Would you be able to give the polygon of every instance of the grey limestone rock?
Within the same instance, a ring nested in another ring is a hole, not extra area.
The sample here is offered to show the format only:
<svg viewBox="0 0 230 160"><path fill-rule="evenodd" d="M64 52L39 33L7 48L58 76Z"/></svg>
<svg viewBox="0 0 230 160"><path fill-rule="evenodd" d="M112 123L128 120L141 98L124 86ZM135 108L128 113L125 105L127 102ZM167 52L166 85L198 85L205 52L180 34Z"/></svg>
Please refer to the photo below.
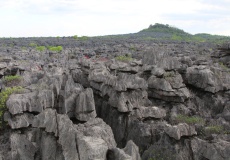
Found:
<svg viewBox="0 0 230 160"><path fill-rule="evenodd" d="M78 139L78 148L80 155L80 159L85 160L96 160L94 159L101 160L105 160L107 155L108 147L103 139L94 137L89 137L85 136Z"/></svg>
<svg viewBox="0 0 230 160"><path fill-rule="evenodd" d="M127 62L117 61L112 61L112 63L108 64L108 67L112 70L114 70L123 72L127 72L138 73L136 72L140 71L141 68L142 67L137 64Z"/></svg>
<svg viewBox="0 0 230 160"><path fill-rule="evenodd" d="M33 146L35 145L27 139L26 135L25 135L18 133L12 133L10 137L11 145L11 156L12 160L16 160L20 159L27 160L34 160L34 157L37 150L37 147Z"/></svg>
<svg viewBox="0 0 230 160"><path fill-rule="evenodd" d="M75 160L79 160L79 155L77 149L76 137L76 133L75 128L72 122L67 115L57 115L57 120L58 134L59 138L58 139L58 143L62 146L63 154L64 158L66 159Z"/></svg>
<svg viewBox="0 0 230 160"><path fill-rule="evenodd" d="M90 72L88 77L89 81L101 82L106 82L107 78L109 78L109 76L111 76L109 71L107 67L106 66L99 63L99 64L92 65L90 69L91 69L91 72Z"/></svg>
<svg viewBox="0 0 230 160"><path fill-rule="evenodd" d="M132 157L125 153L124 150L117 148L113 148L115 149L110 150L108 157L108 160L132 160Z"/></svg>
<svg viewBox="0 0 230 160"><path fill-rule="evenodd" d="M148 106L150 107L139 107L136 111L135 109L134 113L137 117L138 118L154 118L158 119L163 118L166 116L166 112L165 110L158 107L152 106Z"/></svg>
<svg viewBox="0 0 230 160"><path fill-rule="evenodd" d="M161 68L154 66L156 67L153 67L152 71L151 69L151 74L157 77L159 77L163 76L163 75L165 72L165 70Z"/></svg>
<svg viewBox="0 0 230 160"><path fill-rule="evenodd" d="M157 65L159 68L162 68L167 71L176 70L180 69L182 66L177 57L165 57L159 61Z"/></svg>
<svg viewBox="0 0 230 160"><path fill-rule="evenodd" d="M40 145L39 147L41 154L40 158L43 160L63 160L64 158L61 152L61 150L58 146L56 139L57 138L52 135L45 133L47 132L42 132L41 137Z"/></svg>
<svg viewBox="0 0 230 160"><path fill-rule="evenodd" d="M77 70L74 70L71 72L74 82L82 84L84 86L89 86L88 75L89 74L84 72L80 69L75 69Z"/></svg>
<svg viewBox="0 0 230 160"><path fill-rule="evenodd" d="M148 80L148 87L151 88L158 90L167 91L165 92L170 92L174 91L171 86L170 84L166 79L162 78L158 78L154 76L151 76Z"/></svg>
<svg viewBox="0 0 230 160"><path fill-rule="evenodd" d="M122 39L115 39L111 36L104 37L89 37L87 41L74 40L73 37L45 38L38 38L0 39L0 44L6 44L6 47L0 46L0 80L3 76L19 74L23 77L22 87L26 88L20 93L15 93L10 96L7 102L8 111L3 115L9 125L2 129L0 133L0 160L38 160L42 159L47 160L107 160L140 160L140 151L143 160L155 159L174 160L229 160L229 148L230 136L227 134L230 128L230 112L229 101L230 77L229 70L230 60L229 44L215 49L213 44L203 43L156 40L149 41L145 40L138 41L147 33L141 32ZM174 125L178 115L194 116L201 117L206 123L193 126L184 123ZM41 46L53 46L62 45L64 50L60 53L47 51L39 52L33 47L29 47L23 52L21 46L26 46L32 41ZM115 57L125 54L132 54L133 59L129 61L118 61ZM218 134L214 134L209 130L212 125L224 127ZM170 37L167 33L149 33L148 36ZM10 139L1 133L9 132ZM4 84L0 84L0 88L4 89ZM15 47L8 47L12 42ZM7 158L7 151L12 158ZM143 54L143 60L135 60L134 58L141 59Z"/></svg>
<svg viewBox="0 0 230 160"><path fill-rule="evenodd" d="M161 48L157 46L157 47L146 50L143 56L142 63L144 64L153 65L157 65L160 60L163 59L164 53L165 55L165 50L162 49L164 48Z"/></svg>
<svg viewBox="0 0 230 160"><path fill-rule="evenodd" d="M29 113L26 113L14 116L11 116L9 112L5 112L4 115L4 120L7 121L11 128L14 129L25 128L32 124L33 122L34 115Z"/></svg>
<svg viewBox="0 0 230 160"><path fill-rule="evenodd" d="M80 93L81 95L83 91L83 87L79 84L74 82L72 77L70 76L72 75L63 75L63 83L62 81L60 92L58 96L59 100L58 107L58 113L66 114L70 117L75 117L76 104L76 100Z"/></svg>
<svg viewBox="0 0 230 160"><path fill-rule="evenodd" d="M189 126L189 125L185 123L181 123L175 126L172 126L168 124L166 124L165 128L165 132L171 137L172 137L177 140L181 140L179 139L183 136L192 136L197 134L197 133L194 126Z"/></svg>
<svg viewBox="0 0 230 160"><path fill-rule="evenodd" d="M147 88L147 83L144 79L139 77L136 75L120 74L118 74L118 81L117 83L125 86L126 89L124 90L131 89L139 89L146 90ZM116 90L116 86L114 86L115 88Z"/></svg>
<svg viewBox="0 0 230 160"><path fill-rule="evenodd" d="M111 127L106 124L103 120L99 118L94 118L96 119L91 119L85 123L84 124L80 124L76 126L77 130L81 132L83 136L90 137L94 137L98 139L102 139L105 142L108 149L112 149L112 148L116 147L116 142L115 142L113 133Z"/></svg>
<svg viewBox="0 0 230 160"><path fill-rule="evenodd" d="M147 89L147 85L146 81L142 78L141 78L136 75L129 75L121 73L119 73L118 76L112 76L108 77L106 81L103 83L105 84L113 87L114 90L119 91L127 91L127 89L136 89L134 90L140 89L144 90Z"/></svg>
<svg viewBox="0 0 230 160"><path fill-rule="evenodd" d="M123 149L125 153L132 157L132 160L141 160L140 154L139 153L139 149L136 145L132 140L129 140L126 145L124 149Z"/></svg>
<svg viewBox="0 0 230 160"><path fill-rule="evenodd" d="M124 123L127 125L128 125L126 130L124 130L124 136L124 137L121 138L126 138L128 142L128 140L132 140L139 148L143 150L147 149L148 146L155 137L153 134L155 129L153 128L157 127L155 128L159 127L158 130L160 130L160 124L155 123L151 124L152 123L146 123L140 120L129 118L128 118L124 120L128 121L126 120L128 119L129 121L127 122L122 122ZM114 132L115 134L118 132ZM127 132L125 132L126 131L127 129ZM139 136L136 136L137 135ZM128 137L125 137L126 136Z"/></svg>
<svg viewBox="0 0 230 160"><path fill-rule="evenodd" d="M47 109L45 110L41 113L36 116L35 116L33 121L32 126L38 128L45 128L46 133L47 132L54 133L56 137L57 135L58 137L57 115L56 110L51 109Z"/></svg>
<svg viewBox="0 0 230 160"><path fill-rule="evenodd" d="M146 51L143 56L142 63L145 64L150 65L154 65L158 67L168 71L173 70L177 70L181 68L181 64L178 59L179 58L175 57L169 56L169 52L168 48L164 47L162 47L156 46L158 47L155 47Z"/></svg>
<svg viewBox="0 0 230 160"><path fill-rule="evenodd" d="M99 83L103 83L107 85L112 86L115 90L120 91L127 91L127 89L147 89L147 85L146 81L142 78L141 78L136 75L120 73L117 73L117 75L112 75L107 68L103 65L101 65L101 68L96 68L99 66L95 66L95 68L94 65L90 68L92 68L92 70L89 74L88 80L92 82L93 81Z"/></svg>
<svg viewBox="0 0 230 160"><path fill-rule="evenodd" d="M212 143L208 143L207 141L202 140L198 138L194 138L191 142L191 146L194 157L194 160L199 160L203 158L205 158L211 160L229 160L230 156L230 143L226 141L220 140L216 142Z"/></svg>
<svg viewBox="0 0 230 160"><path fill-rule="evenodd" d="M44 109L47 108L53 108L54 106L54 100L55 102L54 96L54 92L51 90L44 89L40 91L39 92L36 98L37 100L37 104L39 107L37 108L41 108L40 107Z"/></svg>
<svg viewBox="0 0 230 160"><path fill-rule="evenodd" d="M190 97L190 93L183 82L183 80L180 74L176 72L177 73L171 72L165 72L162 78L155 77L153 74L148 80L148 89L149 87L148 94L149 96L167 101L183 102Z"/></svg>
<svg viewBox="0 0 230 160"><path fill-rule="evenodd" d="M35 91L33 92L22 94L12 94L7 101L7 106L9 110L10 113L13 114L13 115L22 113L26 111L33 112L42 112L44 106L38 105L37 100L38 91Z"/></svg>
<svg viewBox="0 0 230 160"><path fill-rule="evenodd" d="M87 121L92 118L95 118L96 116L95 105L94 101L93 92L91 88L87 88L86 90L81 92L78 96L76 100L76 104L75 113L76 118L81 121Z"/></svg>
<svg viewBox="0 0 230 160"><path fill-rule="evenodd" d="M3 68L7 68L7 63L5 62L1 62L0 65L0 70L5 69Z"/></svg>
<svg viewBox="0 0 230 160"><path fill-rule="evenodd" d="M228 73L225 73L219 72L215 69L210 69L209 67L203 66L193 66L188 68L187 69L186 76L186 80L188 84L190 84L196 87L212 93L215 93L221 90L226 90L230 88L229 84L230 76Z"/></svg>
<svg viewBox="0 0 230 160"><path fill-rule="evenodd" d="M119 93L115 92L111 93L110 97L109 98L109 104L115 108L116 108L121 112L131 112L134 108L138 108L146 103L147 97L147 92L145 91L139 91L133 90L135 91L127 92L123 92Z"/></svg>
<svg viewBox="0 0 230 160"><path fill-rule="evenodd" d="M141 160L139 153L139 151L138 147L134 144L132 140L131 140L127 142L126 147L122 149L116 148L115 148L111 150L110 151L108 155L109 156L108 160L114 160L112 159L117 160Z"/></svg>
<svg viewBox="0 0 230 160"><path fill-rule="evenodd" d="M193 153L191 152L190 145L191 144L190 140L186 139L182 141L177 141L177 143L175 143L175 141L170 139L168 136L164 135L160 138L160 139L149 147L148 148L142 155L142 160L156 159L171 160L193 160Z"/></svg>

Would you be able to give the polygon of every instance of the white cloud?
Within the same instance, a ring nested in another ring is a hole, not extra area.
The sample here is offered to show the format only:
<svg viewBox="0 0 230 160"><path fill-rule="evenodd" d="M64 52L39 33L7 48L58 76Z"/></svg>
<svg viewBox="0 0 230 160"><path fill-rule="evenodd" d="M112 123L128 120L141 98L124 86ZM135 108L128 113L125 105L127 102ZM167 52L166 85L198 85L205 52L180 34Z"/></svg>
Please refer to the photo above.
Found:
<svg viewBox="0 0 230 160"><path fill-rule="evenodd" d="M68 36L77 34L80 35L87 35L91 36L95 35L118 34L136 32L147 27L151 24L158 23L165 23L177 26L191 33L203 32L206 31L210 33L223 33L230 36L230 33L227 27L230 26L228 15L230 15L230 0L222 0L218 1L210 0L163 0L159 1L149 0L72 0L9 0L0 0L0 17L2 21L0 36Z"/></svg>

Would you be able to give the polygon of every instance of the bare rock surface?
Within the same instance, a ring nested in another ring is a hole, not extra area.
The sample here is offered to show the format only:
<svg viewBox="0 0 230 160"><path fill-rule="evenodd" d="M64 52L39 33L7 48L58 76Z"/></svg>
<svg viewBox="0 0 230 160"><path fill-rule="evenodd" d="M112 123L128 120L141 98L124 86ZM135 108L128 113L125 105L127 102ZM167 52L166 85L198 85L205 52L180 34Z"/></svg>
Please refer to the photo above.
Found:
<svg viewBox="0 0 230 160"><path fill-rule="evenodd" d="M98 37L90 38L85 41L76 40L70 37L64 37L60 39L48 38L0 39L0 44L4 43L6 45L0 45L0 93L4 92L8 87L21 86L22 90L12 93L6 100L6 107L0 109L6 123L0 122L0 160L117 160L148 160L153 159L176 160L229 160L230 126L230 93L229 44L218 46L210 43L172 42L137 40L134 34L132 38L122 39L114 39ZM29 46L32 40L40 45L49 46L63 45L63 50L58 52L46 50L38 51L35 47ZM6 82L6 77L18 75L20 80L13 83ZM13 40L15 46L9 47ZM24 46L28 47L22 50Z"/></svg>
<svg viewBox="0 0 230 160"><path fill-rule="evenodd" d="M213 143L209 143L203 140L196 138L191 141L191 146L192 150L194 153L195 154L194 159L197 160L202 159L200 158L205 158L211 160L217 160L215 159L222 160L228 160L230 156L229 153L229 147L230 143L226 141L221 140Z"/></svg>
<svg viewBox="0 0 230 160"><path fill-rule="evenodd" d="M174 126L166 125L165 132L171 137L177 140L181 140L179 139L183 136L192 136L197 134L195 130L195 127L191 126L187 125L189 124L183 123L181 124L176 125L178 126Z"/></svg>

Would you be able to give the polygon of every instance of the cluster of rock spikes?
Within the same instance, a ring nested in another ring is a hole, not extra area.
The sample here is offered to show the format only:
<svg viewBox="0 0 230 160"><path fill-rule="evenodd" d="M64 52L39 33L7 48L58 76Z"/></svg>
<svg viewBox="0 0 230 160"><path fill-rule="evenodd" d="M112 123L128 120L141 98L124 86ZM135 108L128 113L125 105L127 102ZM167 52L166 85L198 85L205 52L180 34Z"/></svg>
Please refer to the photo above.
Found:
<svg viewBox="0 0 230 160"><path fill-rule="evenodd" d="M61 58L67 61L61 66L56 62L34 63L15 60L9 57L0 59L0 72L2 79L9 74L22 76L19 84L23 87L21 91L10 95L6 103L7 108L4 114L4 120L8 125L0 136L0 160L123 160L153 160L157 159L168 160L230 160L230 78L229 61L225 61L230 57L228 45L216 48L209 52L201 55L194 50L186 54L177 53L178 45L155 45L145 48L142 60L132 59L128 61L121 61L114 59L101 61L93 59L72 59L66 58L64 52ZM4 83L0 83L1 90L5 89Z"/></svg>

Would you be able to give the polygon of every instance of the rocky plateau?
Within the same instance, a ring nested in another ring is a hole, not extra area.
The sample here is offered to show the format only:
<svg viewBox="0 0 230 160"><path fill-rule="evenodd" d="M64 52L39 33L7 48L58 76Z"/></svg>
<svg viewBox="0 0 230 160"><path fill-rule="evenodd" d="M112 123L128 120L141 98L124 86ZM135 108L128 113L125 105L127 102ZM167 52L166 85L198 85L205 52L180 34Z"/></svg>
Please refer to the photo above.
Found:
<svg viewBox="0 0 230 160"><path fill-rule="evenodd" d="M0 44L6 44L0 48L0 88L1 92L12 85L21 86L21 90L10 95L6 102L6 106L3 117L4 121L0 130L0 160L230 160L230 44L217 45L206 43L138 41L134 39L125 40L92 38L85 41L79 41L69 38L20 38L16 39L1 39ZM45 50L40 52L34 47L28 45L32 42L41 45L63 45L63 50L59 52ZM5 77L18 75L21 79L14 84L6 83ZM133 57L126 59L121 57ZM22 45L27 47L22 49Z"/></svg>

